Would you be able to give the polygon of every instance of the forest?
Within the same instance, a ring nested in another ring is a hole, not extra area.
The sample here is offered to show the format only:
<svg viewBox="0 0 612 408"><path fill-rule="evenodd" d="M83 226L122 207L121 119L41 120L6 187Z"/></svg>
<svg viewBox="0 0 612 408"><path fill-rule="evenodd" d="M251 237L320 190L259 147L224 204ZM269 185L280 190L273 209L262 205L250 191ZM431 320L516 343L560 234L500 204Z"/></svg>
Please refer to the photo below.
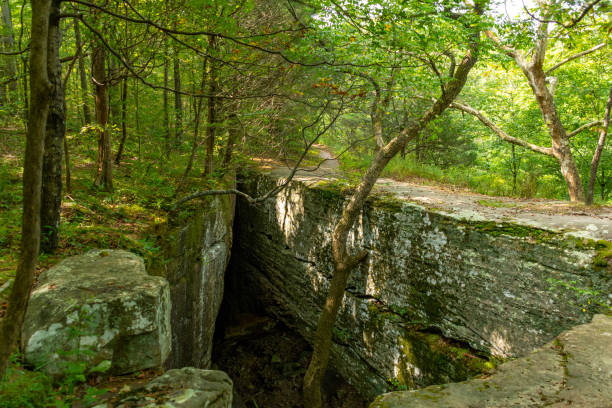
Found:
<svg viewBox="0 0 612 408"><path fill-rule="evenodd" d="M168 229L201 203L225 196L260 207L288 189L296 175L333 167L337 177L332 184L346 195L329 236L330 279L308 342L313 346L294 406L326 407L325 375L339 330L334 326L353 272L364 265L372 249L356 243L354 231L380 180L470 196L493 211L522 204L564 215L604 216L612 211L612 151L608 135L612 102L612 3L608 0L275 0L0 0L0 352L0 407L96 406L100 396L123 386L103 367L88 368L73 351L59 378L25 361L22 334L31 291L39 285L40 274L64 259L94 249L122 249L141 256L149 270L165 256L163 239ZM286 177L265 191L247 191L240 180L269 168L283 168ZM606 239L591 244L601 267L610 269L612 244ZM138 370L130 379L151 379L160 370Z"/></svg>

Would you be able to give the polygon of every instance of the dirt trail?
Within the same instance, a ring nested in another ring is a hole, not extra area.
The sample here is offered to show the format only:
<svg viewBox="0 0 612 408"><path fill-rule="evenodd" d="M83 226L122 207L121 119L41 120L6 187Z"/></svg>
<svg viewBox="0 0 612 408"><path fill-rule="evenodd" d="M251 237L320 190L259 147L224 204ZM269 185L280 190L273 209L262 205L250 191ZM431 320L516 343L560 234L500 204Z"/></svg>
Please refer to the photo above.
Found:
<svg viewBox="0 0 612 408"><path fill-rule="evenodd" d="M612 240L612 207L588 207L572 204L566 201L509 198L488 196L445 187L422 185L410 182L401 182L386 178L380 178L375 187L375 191L395 194L399 198L415 203L439 212L450 214L467 220L480 221L510 222L549 230L567 232L573 235L587 238ZM342 175L338 160L322 145L314 145L323 161L318 167L298 171L294 179L304 182L313 182L337 179ZM276 168L270 172L279 177L288 176L289 170L285 168Z"/></svg>

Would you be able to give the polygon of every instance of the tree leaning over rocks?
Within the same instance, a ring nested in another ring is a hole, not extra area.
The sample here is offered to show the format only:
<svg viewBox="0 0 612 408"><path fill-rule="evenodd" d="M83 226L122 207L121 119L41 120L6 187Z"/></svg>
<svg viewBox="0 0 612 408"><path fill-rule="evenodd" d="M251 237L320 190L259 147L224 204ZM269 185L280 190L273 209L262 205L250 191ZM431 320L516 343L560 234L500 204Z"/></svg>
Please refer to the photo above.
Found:
<svg viewBox="0 0 612 408"><path fill-rule="evenodd" d="M321 383L327 367L332 341L332 332L351 271L367 257L368 252L364 250L352 250L348 246L349 234L378 178L389 161L405 148L411 142L435 119L443 113L460 93L478 57L480 46L481 23L479 19L487 5L484 1L478 2L463 9L458 5L454 8L444 9L441 15L447 24L453 22L465 30L463 39L468 44L460 63L455 67L452 57L448 77L438 75L439 71L433 62L429 64L437 76L436 87L440 87L441 92L418 118L405 122L401 130L388 142L378 148L374 158L343 210L341 217L335 226L332 236L332 251L334 266L332 278L324 306L319 319L314 337L314 348L311 360L304 379L303 392L304 404L306 408L318 408L322 407ZM372 137L380 144L382 137L382 124L375 108L372 108ZM374 98L374 104L379 103L380 95L377 88ZM391 23L385 23L384 28L391 31ZM346 16L350 13L344 8L341 13ZM433 2L429 5L435 10L437 5ZM372 11L365 5L366 14ZM423 53L420 58L426 59L427 54ZM357 5L352 7L362 6L363 2ZM455 50L461 45L455 44ZM419 20L414 18L412 23Z"/></svg>

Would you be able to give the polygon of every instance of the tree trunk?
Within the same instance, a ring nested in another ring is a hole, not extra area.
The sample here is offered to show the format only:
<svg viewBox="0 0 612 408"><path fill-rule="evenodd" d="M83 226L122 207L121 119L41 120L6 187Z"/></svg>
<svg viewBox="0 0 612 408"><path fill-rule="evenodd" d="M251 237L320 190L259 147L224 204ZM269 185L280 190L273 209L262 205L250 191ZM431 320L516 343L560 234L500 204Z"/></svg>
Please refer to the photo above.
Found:
<svg viewBox="0 0 612 408"><path fill-rule="evenodd" d="M84 124L89 124L92 122L91 115L88 103L89 103L89 97L88 84L84 61L84 57L85 56L81 55L78 62L78 69L79 73L80 83L82 98L82 103L84 120ZM74 28L76 47L78 49L82 49L82 43L79 23L79 19L74 19Z"/></svg>
<svg viewBox="0 0 612 408"><path fill-rule="evenodd" d="M66 135L64 134L63 146L64 146L65 171L65 182L66 190L67 194L72 192L71 187L71 179L70 156L69 149L68 147Z"/></svg>
<svg viewBox="0 0 612 408"><path fill-rule="evenodd" d="M165 143L166 155L169 155L170 149L170 122L169 118L168 97L169 71L167 56L164 56L164 79L163 102L163 128Z"/></svg>
<svg viewBox="0 0 612 408"><path fill-rule="evenodd" d="M2 0L2 3L0 4L2 23L7 34L7 35L3 37L4 49L7 51L15 51L15 45L12 20L9 0ZM16 58L15 56L9 55L2 58L6 60L7 75L11 80L8 84L8 88L11 93L8 99L12 96L17 97L18 77Z"/></svg>
<svg viewBox="0 0 612 408"><path fill-rule="evenodd" d="M208 84L209 85L208 112L206 135L206 153L204 169L204 175L212 175L214 152L217 108L216 103L218 99L214 96L217 92L217 65L214 60L210 60L210 64ZM211 35L209 38L209 49L214 50L217 42L215 36Z"/></svg>
<svg viewBox="0 0 612 408"><path fill-rule="evenodd" d="M182 97L180 92L181 88L180 67L180 62L177 54L173 62L174 85L175 91L174 93L175 97L175 145L180 145L182 137L183 127L182 121L183 115L182 101Z"/></svg>
<svg viewBox="0 0 612 408"><path fill-rule="evenodd" d="M238 131L240 124L238 117L236 113L232 113L229 118L230 120L230 125L228 131L228 138L224 154L223 163L223 167L227 168L231 161L235 144L238 137Z"/></svg>
<svg viewBox="0 0 612 408"><path fill-rule="evenodd" d="M121 158L124 148L125 143L127 138L127 101L128 83L128 79L126 76L123 81L122 91L121 98L121 118L122 136L116 157L114 162L118 165L120 164Z"/></svg>
<svg viewBox="0 0 612 408"><path fill-rule="evenodd" d="M113 192L112 175L112 165L111 158L110 135L108 129L109 110L108 105L107 83L105 66L106 54L106 50L102 44L97 44L93 51L93 55L92 74L95 85L96 95L95 102L96 119L99 127L98 132L98 145L97 170L94 185L99 186L103 186L106 191Z"/></svg>
<svg viewBox="0 0 612 408"><path fill-rule="evenodd" d="M545 123L552 141L552 148L554 157L559 161L561 171L567 186L571 202L584 201L585 195L579 172L572 154L567 133L561 122L554 103L553 97L546 85L546 77L542 68L538 66L530 65L526 75L539 106Z"/></svg>
<svg viewBox="0 0 612 408"><path fill-rule="evenodd" d="M117 64L114 57L110 57L108 60L107 87L109 100L109 104L108 104L110 112L109 122L114 125L118 124L120 119L120 108L119 110L120 103L118 103L120 92L118 88L114 82L111 82L111 79L117 78L118 74Z"/></svg>
<svg viewBox="0 0 612 408"><path fill-rule="evenodd" d="M367 256L367 251L362 251L356 255L350 255L347 246L347 240L349 233L378 177L391 159L406 146L407 142L416 138L425 127L429 123L447 109L460 92L466 82L468 74L475 63L478 52L477 33L472 38L470 50L457 68L455 74L444 87L442 94L425 113L420 119L404 129L388 143L376 153L375 157L344 209L341 217L334 229L332 236L332 253L334 261L334 270L329 292L319 319L314 338L314 347L312 357L304 379L303 392L305 408L321 408L321 382L326 370L332 341L332 331L336 318L338 310L342 302L347 281L351 270Z"/></svg>
<svg viewBox="0 0 612 408"><path fill-rule="evenodd" d="M61 33L59 25L60 19L60 0L52 0L49 28L47 51L47 62L48 76L51 86L51 100L46 127L45 146L43 160L41 210L41 251L48 253L54 253L59 244L59 230L62 195L62 147L65 135L65 99L59 54L61 42Z"/></svg>
<svg viewBox="0 0 612 408"><path fill-rule="evenodd" d="M612 106L612 86L611 86L604 116L604 120L596 148L592 159L585 203L588 205L592 205L594 196L594 187L596 180L599 163L604 147L609 125Z"/></svg>
<svg viewBox="0 0 612 408"><path fill-rule="evenodd" d="M180 194L192 168L195 158L197 152L197 148L200 144L199 140L199 131L202 113L203 97L197 98L195 116L194 133L189 160L182 177L178 184L174 194L175 199ZM205 57L203 63L202 77L200 89L202 95L204 92L206 87L207 75L208 57Z"/></svg>
<svg viewBox="0 0 612 408"><path fill-rule="evenodd" d="M44 149L45 130L50 100L51 86L48 79L47 66L47 39L51 0L31 0L32 15L31 20L30 63L31 98L29 118L30 121L27 132L23 179L23 205L21 247L19 263L9 301L7 313L0 323L0 381L4 376L10 355L20 336L38 258L40 239L40 212L42 161Z"/></svg>

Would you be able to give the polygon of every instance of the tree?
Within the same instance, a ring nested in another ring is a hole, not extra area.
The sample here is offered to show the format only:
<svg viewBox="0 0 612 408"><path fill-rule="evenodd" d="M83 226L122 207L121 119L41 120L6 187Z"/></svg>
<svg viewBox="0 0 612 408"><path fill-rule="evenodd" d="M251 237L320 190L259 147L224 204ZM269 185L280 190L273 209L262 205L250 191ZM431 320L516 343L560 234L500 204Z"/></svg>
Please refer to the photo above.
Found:
<svg viewBox="0 0 612 408"><path fill-rule="evenodd" d="M572 152L570 139L585 129L600 124L601 120L585 124L568 133L563 124L554 99L555 90L558 80L550 75L556 70L569 62L602 49L607 44L601 43L591 48L568 57L546 70L544 65L549 44L550 34L549 26L553 21L554 16L559 12L559 4L554 0L538 0L537 4L541 11L541 18L534 17L537 25L529 52L523 52L519 49L506 44L490 31L486 33L500 51L512 59L521 70L531 89L540 110L551 141L551 147L543 147L506 134L500 127L496 125L483 113L464 103L454 102L452 107L477 117L483 124L491 129L503 140L529 149L535 152L553 157L558 161L561 173L565 180L571 201L585 201L585 194L579 171ZM574 20L568 26L575 26L597 2L593 2L588 4L582 9L587 10ZM561 24L561 28L566 29L565 25ZM528 57L530 51L532 56Z"/></svg>
<svg viewBox="0 0 612 408"><path fill-rule="evenodd" d="M42 195L41 210L41 251L52 253L57 249L59 242L59 234L60 214L62 198L62 160L63 144L65 136L65 102L64 85L59 54L61 43L60 20L60 0L53 0L50 17L47 52L47 61L48 78L52 86L51 95L51 103L47 121L45 136L45 146L43 160Z"/></svg>
<svg viewBox="0 0 612 408"><path fill-rule="evenodd" d="M378 178L389 161L407 146L409 142L414 141L427 126L447 109L461 91L478 56L480 47L479 43L480 23L477 17L482 14L485 3L477 2L473 9L465 9L458 5L443 10L438 21L429 21L428 30L443 22L461 27L462 33L460 37L465 39L468 48L459 64L455 64L454 58L449 58L450 64L447 75L443 77L433 60L427 64L435 74L433 84L442 91L421 114L403 124L395 136L385 143L383 136L383 124L381 110L389 103L384 100L391 96L386 96L381 104L382 92L372 75L361 75L373 84L375 89L371 112L372 138L377 142L377 149L374 158L343 210L341 217L336 224L332 236L332 250L334 269L328 294L318 322L314 338L314 348L308 369L304 378L303 395L306 408L321 408L321 382L327 367L332 340L332 331L344 294L350 272L368 255L366 250L351 250L347 244L349 233L362 209L366 200ZM419 50L418 44L438 42L440 38L430 31L431 38L427 37L423 39L415 26L422 23L417 17L406 18L406 2L397 10L384 10L379 17L383 30L391 31L393 22L399 32L407 32L405 25L412 28L418 38L405 38L406 43L412 39L411 48L407 43L402 47L398 47L397 35L391 37L381 49L391 54L400 53L404 49L411 49L410 56L418 60L427 60L428 50L427 45ZM347 19L352 22L361 20L372 13L372 4L358 3L343 3L346 7L339 6L338 12L344 16L352 16L359 7L364 7L362 13ZM410 4L417 16L416 10L428 16L426 7L417 2ZM404 16L405 21L388 21L384 19L394 15ZM394 81L395 70L391 68L391 74L387 83L391 85ZM432 13L438 6L433 1L428 5ZM449 33L440 30L440 35Z"/></svg>
<svg viewBox="0 0 612 408"><path fill-rule="evenodd" d="M109 116L108 97L108 82L106 70L106 50L105 45L98 42L93 50L92 67L92 79L94 82L96 92L95 105L95 110L97 123L98 143L98 152L96 166L96 173L94 185L103 187L106 191L113 192L112 171L110 133L108 127Z"/></svg>
<svg viewBox="0 0 612 408"><path fill-rule="evenodd" d="M21 247L19 262L12 290L10 295L7 313L0 325L0 381L4 376L10 355L20 335L32 285L37 262L40 242L40 221L42 165L47 117L51 100L52 86L48 76L47 60L50 19L52 8L52 0L32 0L31 34L30 45L30 108L29 121L26 139L26 147L23 180L23 205ZM59 5L58 1L53 3L54 7ZM54 10L59 16L59 10Z"/></svg>
<svg viewBox="0 0 612 408"><path fill-rule="evenodd" d="M2 0L0 7L0 12L5 33L2 37L2 41L4 44L4 49L9 52L15 52L15 44L12 19L9 0ZM6 99L10 99L8 94L5 95L5 85L8 84L8 89L11 93L16 94L18 81L18 73L14 55L8 55L6 59L7 78L2 78L0 88L0 103L4 103Z"/></svg>

